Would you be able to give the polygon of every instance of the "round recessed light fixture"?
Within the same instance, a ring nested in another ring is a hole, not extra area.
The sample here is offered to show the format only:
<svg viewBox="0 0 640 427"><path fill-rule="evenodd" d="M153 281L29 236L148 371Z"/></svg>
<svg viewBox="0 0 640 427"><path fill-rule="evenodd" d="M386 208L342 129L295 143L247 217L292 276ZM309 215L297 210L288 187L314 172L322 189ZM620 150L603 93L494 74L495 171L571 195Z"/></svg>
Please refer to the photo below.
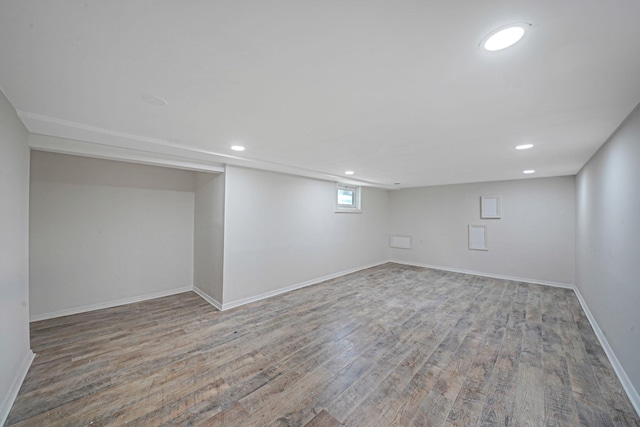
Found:
<svg viewBox="0 0 640 427"><path fill-rule="evenodd" d="M531 148L535 145L531 144L523 144L515 147L515 149L520 150L526 150Z"/></svg>
<svg viewBox="0 0 640 427"><path fill-rule="evenodd" d="M142 100L148 104L156 106L164 106L168 104L167 100L161 97L154 95L146 93L142 95Z"/></svg>
<svg viewBox="0 0 640 427"><path fill-rule="evenodd" d="M498 51L504 49L513 45L522 39L522 38L531 26L531 24L525 23L515 23L513 24L505 25L491 32L481 40L480 46L487 51Z"/></svg>
<svg viewBox="0 0 640 427"><path fill-rule="evenodd" d="M240 145L233 145L230 147L233 151L237 151L240 152L245 150L245 147Z"/></svg>
<svg viewBox="0 0 640 427"><path fill-rule="evenodd" d="M526 174L531 174L535 173L535 170L531 169L527 170L524 170L523 173Z"/></svg>
<svg viewBox="0 0 640 427"><path fill-rule="evenodd" d="M346 176L347 175L353 175L354 173L354 171L350 170L348 170L344 172Z"/></svg>

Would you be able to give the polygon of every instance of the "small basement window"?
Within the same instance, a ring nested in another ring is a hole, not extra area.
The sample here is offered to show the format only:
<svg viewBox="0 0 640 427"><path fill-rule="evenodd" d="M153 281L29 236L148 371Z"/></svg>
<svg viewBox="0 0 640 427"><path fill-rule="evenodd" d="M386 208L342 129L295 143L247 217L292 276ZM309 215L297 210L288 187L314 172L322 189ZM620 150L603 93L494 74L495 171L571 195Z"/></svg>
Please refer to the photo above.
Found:
<svg viewBox="0 0 640 427"><path fill-rule="evenodd" d="M360 187L347 185L338 183L336 186L336 205L335 212L361 213L361 206Z"/></svg>

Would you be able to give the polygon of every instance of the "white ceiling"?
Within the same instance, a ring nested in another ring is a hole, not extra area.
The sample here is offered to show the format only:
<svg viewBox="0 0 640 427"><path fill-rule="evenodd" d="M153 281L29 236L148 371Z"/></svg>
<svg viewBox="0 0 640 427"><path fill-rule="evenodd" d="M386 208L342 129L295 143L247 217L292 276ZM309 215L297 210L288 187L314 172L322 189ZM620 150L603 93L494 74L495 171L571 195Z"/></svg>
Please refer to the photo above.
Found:
<svg viewBox="0 0 640 427"><path fill-rule="evenodd" d="M525 178L522 169L536 169L535 177L575 174L640 101L640 0L378 1L374 0L274 1L65 0L3 0L0 6L0 86L32 133L131 147L205 161L248 165L289 172L340 178L347 169L355 170L354 178L373 185L403 187ZM478 43L489 31L514 21L534 24L526 38L512 48L492 53L479 50ZM164 107L147 104L142 98L147 93L168 100ZM241 140L248 150L234 154L228 146ZM515 144L535 143L532 150L516 151Z"/></svg>

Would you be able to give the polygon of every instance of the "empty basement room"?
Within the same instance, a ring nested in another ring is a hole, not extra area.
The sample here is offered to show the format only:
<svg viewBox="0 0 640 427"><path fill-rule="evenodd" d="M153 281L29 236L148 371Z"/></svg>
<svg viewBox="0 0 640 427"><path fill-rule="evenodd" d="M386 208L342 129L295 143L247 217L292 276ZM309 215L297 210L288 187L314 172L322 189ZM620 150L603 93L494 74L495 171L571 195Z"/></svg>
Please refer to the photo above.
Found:
<svg viewBox="0 0 640 427"><path fill-rule="evenodd" d="M640 3L635 0L513 2L508 0L403 2L186 1L170 2L4 0L0 5L0 201L0 426L157 426L164 425L277 426L640 426L640 191Z"/></svg>

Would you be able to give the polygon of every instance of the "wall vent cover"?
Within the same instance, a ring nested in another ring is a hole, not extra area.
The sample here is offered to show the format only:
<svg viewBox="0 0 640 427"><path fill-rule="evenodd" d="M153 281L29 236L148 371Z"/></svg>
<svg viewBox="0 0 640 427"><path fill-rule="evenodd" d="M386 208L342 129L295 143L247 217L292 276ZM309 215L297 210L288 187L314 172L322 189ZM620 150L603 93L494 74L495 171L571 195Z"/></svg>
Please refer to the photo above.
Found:
<svg viewBox="0 0 640 427"><path fill-rule="evenodd" d="M390 247L394 248L407 249L412 249L412 236L400 235L392 235L390 239Z"/></svg>

